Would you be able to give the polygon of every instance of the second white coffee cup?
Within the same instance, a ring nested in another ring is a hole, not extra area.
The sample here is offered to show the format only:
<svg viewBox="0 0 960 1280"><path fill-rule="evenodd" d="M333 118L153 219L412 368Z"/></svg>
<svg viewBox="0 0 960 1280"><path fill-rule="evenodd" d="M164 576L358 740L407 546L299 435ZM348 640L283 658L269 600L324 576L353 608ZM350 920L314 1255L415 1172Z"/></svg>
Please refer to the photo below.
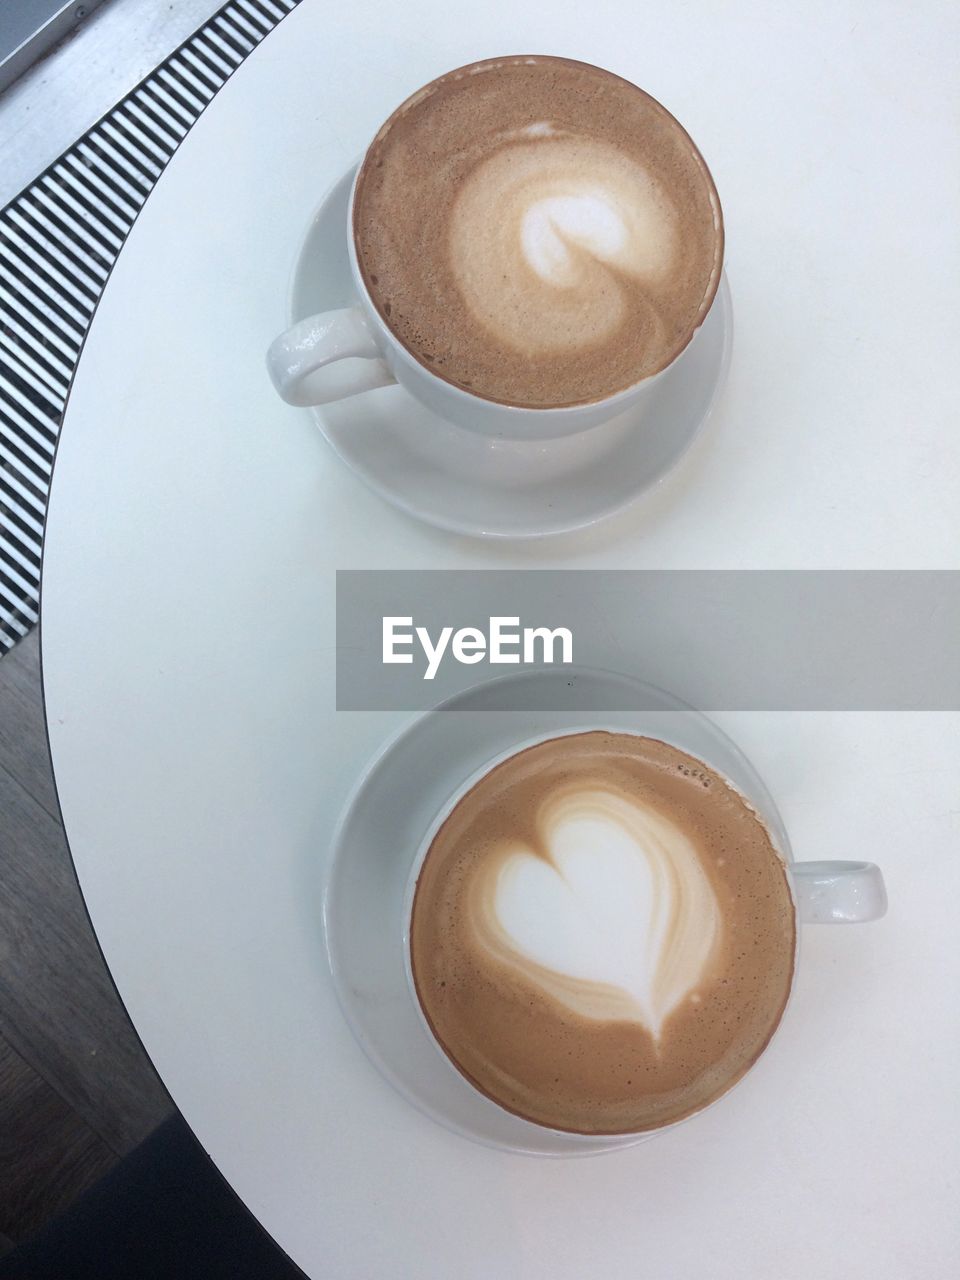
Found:
<svg viewBox="0 0 960 1280"><path fill-rule="evenodd" d="M688 357L699 336L718 287L721 255L696 329L684 347L667 367L617 392L591 402L559 406L527 407L486 399L436 375L413 355L383 320L371 296L359 264L354 228L354 209L358 185L365 167L362 162L354 179L344 229L355 302L347 307L320 313L298 321L273 341L267 353L267 369L278 394L289 404L304 407L324 404L397 383L432 413L460 427L497 439L534 440L556 439L593 428L626 411L640 408L652 396L656 384ZM722 222L718 202L715 207L722 244Z"/></svg>
<svg viewBox="0 0 960 1280"><path fill-rule="evenodd" d="M409 958L409 924L416 880L435 833L458 800L495 765L536 742L597 728L656 737L709 764L739 792L759 816L788 869L797 923L854 923L877 919L887 909L883 879L876 865L861 861L794 863L788 837L774 801L753 766L712 721L667 693L617 674L577 669L573 678L589 710L556 712L556 673L523 674L478 687L420 718L384 748L365 773L348 802L334 842L334 863L325 891L324 914L327 951L343 1012L370 1059L407 1099L438 1123L474 1141L517 1153L559 1156L594 1154L630 1146L694 1118L700 1111L672 1124L638 1133L589 1135L553 1130L506 1111L464 1079L435 1039L418 1001ZM515 690L518 703L541 705L541 711L503 712L497 692ZM639 703L643 710L606 710ZM723 1093L707 1106L722 1103Z"/></svg>

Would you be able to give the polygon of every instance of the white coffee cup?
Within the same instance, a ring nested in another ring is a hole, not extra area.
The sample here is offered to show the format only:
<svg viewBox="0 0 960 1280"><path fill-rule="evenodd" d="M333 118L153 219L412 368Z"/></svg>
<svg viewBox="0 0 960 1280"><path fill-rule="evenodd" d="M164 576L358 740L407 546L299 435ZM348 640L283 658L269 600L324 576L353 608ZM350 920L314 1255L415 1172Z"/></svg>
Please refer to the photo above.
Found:
<svg viewBox="0 0 960 1280"><path fill-rule="evenodd" d="M633 1145L694 1118L700 1111L668 1125L639 1133L584 1135L550 1129L509 1112L473 1087L456 1069L433 1036L416 994L409 958L409 927L415 883L434 834L456 803L490 768L535 743L594 728L659 737L713 767L745 798L766 827L787 869L796 915L797 946L790 997L795 989L802 924L868 922L884 915L887 897L880 869L864 861L794 862L785 828L770 793L749 761L714 723L673 696L616 673L566 668L562 680L574 679L582 694L583 710L556 711L555 673L522 673L476 688L422 717L392 741L368 767L347 804L335 839L334 864L326 889L324 912L327 950L341 1006L359 1042L385 1077L413 1104L443 1126L482 1144L524 1154L564 1156L600 1153ZM542 688L542 710L504 712L501 691L517 690L517 703L530 707ZM726 1093L706 1105L717 1106Z"/></svg>
<svg viewBox="0 0 960 1280"><path fill-rule="evenodd" d="M387 326L373 302L360 271L354 231L353 211L358 182L363 169L362 162L352 184L345 228L351 277L357 302L346 308L324 312L299 321L274 340L267 352L267 369L277 391L287 403L303 407L321 405L397 382L430 411L452 423L488 437L523 440L554 439L593 428L626 411L639 408L653 393L654 385L686 359L715 300L719 278L719 268L710 307L704 310L690 340L666 368L596 402L560 407L521 407L486 400L442 379L418 361Z"/></svg>

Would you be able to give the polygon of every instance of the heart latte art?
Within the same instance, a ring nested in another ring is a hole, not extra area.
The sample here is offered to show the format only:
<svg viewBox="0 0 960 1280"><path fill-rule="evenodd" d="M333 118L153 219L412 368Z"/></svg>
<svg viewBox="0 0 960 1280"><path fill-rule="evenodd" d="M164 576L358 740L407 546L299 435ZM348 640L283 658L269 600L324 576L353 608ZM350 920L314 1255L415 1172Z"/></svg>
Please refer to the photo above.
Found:
<svg viewBox="0 0 960 1280"><path fill-rule="evenodd" d="M353 231L361 273L382 319L414 356L439 376L487 399L527 407L551 407L599 400L661 370L682 350L706 314L718 285L723 249L722 218L712 179L690 138L662 106L634 85L598 68L564 59L538 56L495 59L451 72L414 94L380 130L361 167L354 200Z"/></svg>
<svg viewBox="0 0 960 1280"><path fill-rule="evenodd" d="M478 873L470 901L476 935L492 957L512 965L530 982L583 1018L637 1021L659 1042L665 1018L697 987L710 959L721 925L717 900L694 847L682 830L650 808L597 788L590 791L570 791L544 803L536 815L546 858L523 847L505 845L498 856L487 858Z"/></svg>
<svg viewBox="0 0 960 1280"><path fill-rule="evenodd" d="M788 994L794 961L795 919L785 868L765 828L741 796L711 769L668 744L643 737L597 731L558 738L520 752L488 772L454 807L431 842L417 881L410 930L411 965L420 1005L440 1045L463 1075L499 1104L537 1123L584 1133L632 1132L659 1126L695 1111L729 1088L756 1059L777 1025Z"/></svg>

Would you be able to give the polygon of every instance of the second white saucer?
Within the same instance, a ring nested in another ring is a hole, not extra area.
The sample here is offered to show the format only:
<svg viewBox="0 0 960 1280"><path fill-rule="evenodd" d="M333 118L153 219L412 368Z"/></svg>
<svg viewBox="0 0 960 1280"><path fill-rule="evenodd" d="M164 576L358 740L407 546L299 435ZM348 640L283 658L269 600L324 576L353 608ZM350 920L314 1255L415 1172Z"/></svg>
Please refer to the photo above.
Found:
<svg viewBox="0 0 960 1280"><path fill-rule="evenodd" d="M415 517L449 531L481 537L536 538L585 528L623 509L667 475L693 443L709 414L728 370L732 340L732 311L729 289L724 276L715 303L681 363L661 378L650 401L586 432L558 439L532 442L483 438L431 413L399 386L388 386L311 410L321 430L342 460L387 501ZM353 166L332 188L313 220L296 266L290 305L290 322L353 303L345 232L350 189L355 171Z"/></svg>

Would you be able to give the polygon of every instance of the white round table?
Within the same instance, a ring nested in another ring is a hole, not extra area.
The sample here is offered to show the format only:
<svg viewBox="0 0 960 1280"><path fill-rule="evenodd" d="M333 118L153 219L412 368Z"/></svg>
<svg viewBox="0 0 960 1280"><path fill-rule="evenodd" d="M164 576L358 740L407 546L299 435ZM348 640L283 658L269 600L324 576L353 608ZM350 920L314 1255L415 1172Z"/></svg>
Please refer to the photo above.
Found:
<svg viewBox="0 0 960 1280"><path fill-rule="evenodd" d="M568 1280L586 1276L950 1277L960 1268L955 1192L958 1177L956 904L960 893L956 767L960 717L952 714L731 714L719 717L771 783L800 857L868 857L884 864L892 909L886 921L863 929L808 929L796 1000L780 1035L747 1084L697 1121L641 1147L596 1159L547 1162L465 1143L406 1106L368 1063L340 1017L325 964L318 908L334 819L358 771L402 716L334 711L334 569L404 567L957 568L960 531L957 202L951 163L960 86L953 67L960 15L946 0L902 10L859 3L694 6L597 0L586 9L542 0L333 4L305 1L244 64L191 131L139 217L105 291L76 375L56 465L43 570L42 660L50 738L63 815L82 890L119 991L157 1069L202 1144L256 1217L310 1276ZM262 352L284 321L285 292L295 249L316 202L400 99L439 72L490 53L555 51L605 65L653 91L687 124L711 164L725 205L736 331L732 377L714 420L680 470L633 511L591 533L531 546L494 546L438 534L389 509L338 462L305 414L283 407L266 381Z"/></svg>

